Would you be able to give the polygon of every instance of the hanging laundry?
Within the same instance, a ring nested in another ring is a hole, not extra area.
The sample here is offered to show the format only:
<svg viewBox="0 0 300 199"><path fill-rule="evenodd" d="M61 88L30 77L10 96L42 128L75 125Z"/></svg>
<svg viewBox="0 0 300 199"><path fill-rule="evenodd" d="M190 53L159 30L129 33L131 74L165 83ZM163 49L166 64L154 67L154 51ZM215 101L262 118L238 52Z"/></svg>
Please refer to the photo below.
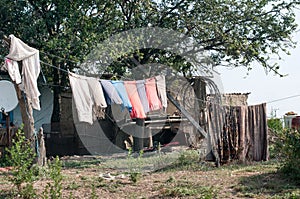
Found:
<svg viewBox="0 0 300 199"><path fill-rule="evenodd" d="M40 93L38 89L37 82L38 77L40 72L40 64L39 51L36 49L29 46L22 41L18 38L13 35L9 35L10 41L10 47L9 54L5 57L13 61L12 62L8 61L6 66L8 69L9 75L11 76L12 80L16 81L17 85L21 83L20 76L22 76L22 83L24 87L24 91L28 100L32 105L33 109L40 110L40 104L39 99ZM22 75L20 75L20 72L17 66L17 61L22 61Z"/></svg>
<svg viewBox="0 0 300 199"><path fill-rule="evenodd" d="M91 77L90 77L86 79L86 80L88 84L90 93L93 101L94 102L93 107L93 120L96 120L96 118L103 118L105 117L104 108L108 107L107 106L107 105L102 87L100 83L99 79Z"/></svg>
<svg viewBox="0 0 300 199"><path fill-rule="evenodd" d="M140 80L136 81L137 90L142 104L143 106L144 112L147 113L150 111L149 104L147 97L145 86L145 80Z"/></svg>
<svg viewBox="0 0 300 199"><path fill-rule="evenodd" d="M106 101L108 105L111 105L112 103L117 104L122 104L123 102L114 86L113 85L110 80L102 80L100 81L104 91L105 95L107 101Z"/></svg>
<svg viewBox="0 0 300 199"><path fill-rule="evenodd" d="M158 75L160 76L155 76L157 88L158 97L160 98L162 105L165 111L167 107L167 100L166 87L165 76L163 75Z"/></svg>
<svg viewBox="0 0 300 199"><path fill-rule="evenodd" d="M8 72L12 80L13 81L17 84L20 84L22 81L21 76L19 71L19 67L17 61L11 60L7 58L5 59L5 63L4 67Z"/></svg>
<svg viewBox="0 0 300 199"><path fill-rule="evenodd" d="M90 124L93 124L93 120L92 111L93 113L92 106L93 104L91 96L89 92L89 88L88 84L86 80L80 76L73 73L69 73L69 78L72 91L73 101L74 99L77 114L78 116L78 120L81 122L86 122Z"/></svg>
<svg viewBox="0 0 300 199"><path fill-rule="evenodd" d="M124 108L125 107L126 107L130 113L132 110L132 106L131 104L123 81L111 81L112 85L114 86L120 97L123 103L122 103Z"/></svg>
<svg viewBox="0 0 300 199"><path fill-rule="evenodd" d="M70 83L75 104L76 110L78 116L78 120L81 122L86 122L90 124L94 124L92 123L97 119L95 116L97 112L98 108L103 109L108 106L107 105L104 96L102 88L99 81L95 78L91 77L87 77L75 74L70 72L69 75Z"/></svg>
<svg viewBox="0 0 300 199"><path fill-rule="evenodd" d="M129 98L132 105L132 110L130 114L131 118L146 118L146 115L144 111L143 106L142 104L137 90L136 81L125 81L124 84L125 87Z"/></svg>
<svg viewBox="0 0 300 199"><path fill-rule="evenodd" d="M146 79L145 84L146 91L147 97L149 104L150 110L153 110L151 111L162 109L162 105L160 100L157 94L157 90L155 78L153 76L152 78Z"/></svg>

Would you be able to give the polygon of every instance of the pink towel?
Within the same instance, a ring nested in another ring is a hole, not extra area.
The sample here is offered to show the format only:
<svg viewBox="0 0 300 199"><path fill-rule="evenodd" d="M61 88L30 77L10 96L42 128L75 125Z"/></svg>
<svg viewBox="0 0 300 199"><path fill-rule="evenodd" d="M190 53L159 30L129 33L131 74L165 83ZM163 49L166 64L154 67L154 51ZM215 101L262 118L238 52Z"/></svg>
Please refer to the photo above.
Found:
<svg viewBox="0 0 300 199"><path fill-rule="evenodd" d="M145 88L146 86L146 92L149 104L150 110L153 110L151 111L162 109L162 104L158 96L157 91L156 81L154 77L152 78L146 79Z"/></svg>
<svg viewBox="0 0 300 199"><path fill-rule="evenodd" d="M146 115L144 111L142 103L141 103L139 95L137 89L136 85L136 81L124 81L124 85L125 87L129 98L132 106L132 110L130 114L131 118L146 118Z"/></svg>

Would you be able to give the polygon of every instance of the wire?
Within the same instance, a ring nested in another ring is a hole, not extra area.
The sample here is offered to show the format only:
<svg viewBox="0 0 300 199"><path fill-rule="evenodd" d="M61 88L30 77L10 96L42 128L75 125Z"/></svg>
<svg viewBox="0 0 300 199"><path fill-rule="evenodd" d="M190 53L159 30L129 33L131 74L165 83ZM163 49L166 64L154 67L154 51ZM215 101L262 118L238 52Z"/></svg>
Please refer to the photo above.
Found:
<svg viewBox="0 0 300 199"><path fill-rule="evenodd" d="M293 98L298 97L300 97L300 94L295 95L291 96L278 99L267 102L265 103L269 103L267 104L279 101L281 101Z"/></svg>
<svg viewBox="0 0 300 199"><path fill-rule="evenodd" d="M58 67L47 63L42 61L39 62L41 63L51 67L55 68L64 72L68 73L70 72L64 69L62 69Z"/></svg>

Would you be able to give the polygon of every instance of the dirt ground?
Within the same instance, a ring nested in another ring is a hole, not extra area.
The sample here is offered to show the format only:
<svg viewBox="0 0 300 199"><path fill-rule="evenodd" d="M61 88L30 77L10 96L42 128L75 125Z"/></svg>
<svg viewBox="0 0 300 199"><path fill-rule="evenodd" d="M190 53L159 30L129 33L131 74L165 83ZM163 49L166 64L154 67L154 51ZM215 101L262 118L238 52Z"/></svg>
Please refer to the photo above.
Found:
<svg viewBox="0 0 300 199"><path fill-rule="evenodd" d="M233 163L216 168L213 163L201 162L197 161L195 154L189 152L187 155L180 154L175 161L170 162L169 166L164 166L159 169L146 170L145 164L156 161L151 156L149 162L137 158L107 159L99 157L66 157L62 158L63 165L62 172L63 177L62 184L62 198L78 198L82 199L89 198L300 198L300 186L295 182L291 181L278 172L277 173L278 165L276 161L242 164ZM11 170L0 169L0 198L16 198L15 189L8 179L11 174ZM39 178L34 182L34 187L40 196L45 190L47 183L53 183L49 177L40 172ZM135 173L142 173L134 183L130 176L134 176ZM129 167L119 167L125 164ZM163 159L167 159L166 157L160 158Z"/></svg>

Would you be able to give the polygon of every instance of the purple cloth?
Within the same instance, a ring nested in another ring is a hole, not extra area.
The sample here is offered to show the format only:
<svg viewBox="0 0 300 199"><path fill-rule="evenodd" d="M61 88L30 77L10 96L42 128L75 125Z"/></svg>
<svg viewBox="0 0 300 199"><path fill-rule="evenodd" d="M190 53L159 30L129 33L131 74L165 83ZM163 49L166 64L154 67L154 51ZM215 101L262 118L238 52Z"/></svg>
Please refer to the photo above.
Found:
<svg viewBox="0 0 300 199"><path fill-rule="evenodd" d="M149 104L147 97L145 86L145 80L139 80L137 81L136 82L137 88L140 99L145 113L148 113L150 111Z"/></svg>
<svg viewBox="0 0 300 199"><path fill-rule="evenodd" d="M100 80L101 84L103 88L107 103L107 104L111 105L112 103L117 104L123 104L123 102L114 86L113 85L110 80Z"/></svg>

